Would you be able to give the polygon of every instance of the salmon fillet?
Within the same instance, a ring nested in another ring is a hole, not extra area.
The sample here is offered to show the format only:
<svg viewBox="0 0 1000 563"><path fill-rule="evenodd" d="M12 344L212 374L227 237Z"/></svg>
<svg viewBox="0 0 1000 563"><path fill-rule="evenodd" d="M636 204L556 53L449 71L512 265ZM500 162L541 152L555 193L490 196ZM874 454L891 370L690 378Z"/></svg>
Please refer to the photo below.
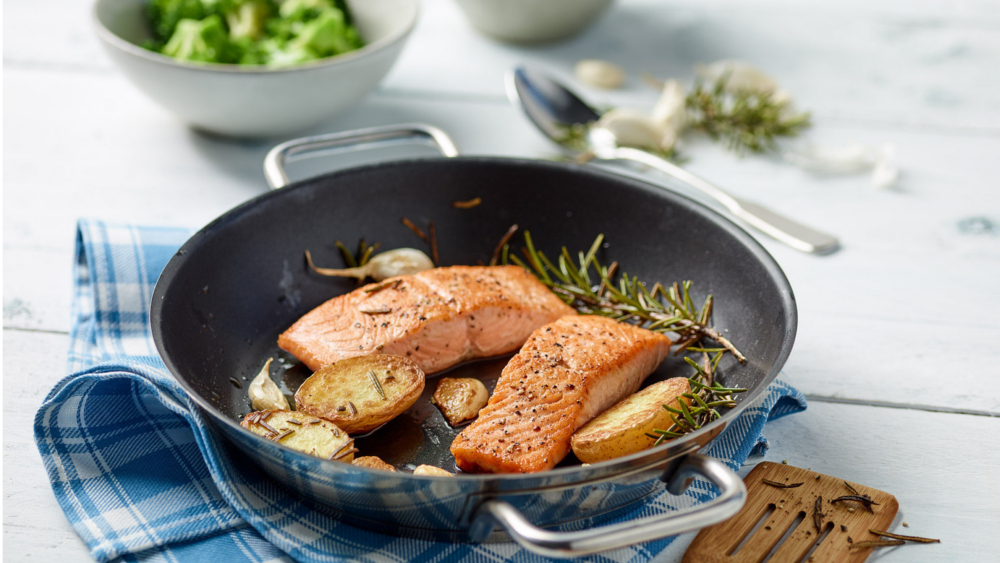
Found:
<svg viewBox="0 0 1000 563"><path fill-rule="evenodd" d="M575 315L563 317L535 331L517 354L505 367L492 395L475 422L465 428L452 443L451 450L460 469L471 472L526 473L551 469L569 453L572 434L593 418L625 397L637 391L643 381L669 353L671 342L666 336L604 317Z"/></svg>
<svg viewBox="0 0 1000 563"><path fill-rule="evenodd" d="M391 354L408 357L427 374L437 372L469 359L504 354L518 349L536 328L574 311L531 274L519 266L454 266L428 270L412 276L402 276L360 288L348 294L331 299L305 315L279 337L278 344L313 370L342 359L370 354Z"/></svg>

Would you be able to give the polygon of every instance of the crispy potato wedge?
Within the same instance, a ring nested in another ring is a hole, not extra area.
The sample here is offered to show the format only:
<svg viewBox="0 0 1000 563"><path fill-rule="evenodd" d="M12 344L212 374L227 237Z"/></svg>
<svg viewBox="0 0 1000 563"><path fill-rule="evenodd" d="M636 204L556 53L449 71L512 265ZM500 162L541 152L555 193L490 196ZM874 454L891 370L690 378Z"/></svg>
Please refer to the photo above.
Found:
<svg viewBox="0 0 1000 563"><path fill-rule="evenodd" d="M295 401L298 410L331 421L350 434L365 433L378 427L405 411L419 398L425 386L425 375L415 363L403 357L391 355L369 355L347 359L325 366L304 381L295 394Z"/></svg>
<svg viewBox="0 0 1000 563"><path fill-rule="evenodd" d="M425 464L419 466L413 471L413 475L432 476L454 476L453 474L443 469Z"/></svg>
<svg viewBox="0 0 1000 563"><path fill-rule="evenodd" d="M249 413L241 422L241 426L259 435L308 454L323 458L347 463L351 463L357 450L347 432L339 428L332 422L307 414L284 410L263 410Z"/></svg>
<svg viewBox="0 0 1000 563"><path fill-rule="evenodd" d="M687 378L674 378L653 384L619 402L580 428L571 438L571 447L575 455L584 463L595 463L635 453L650 448L656 440L646 435L657 428L665 430L671 426L670 413L663 408L664 404L677 408L677 400L683 400L690 405L690 400L679 396L691 390Z"/></svg>
<svg viewBox="0 0 1000 563"><path fill-rule="evenodd" d="M479 412L488 402L489 394L484 384L476 378L440 378L433 396L433 404L438 407L451 426L456 426L462 423L476 418Z"/></svg>
<svg viewBox="0 0 1000 563"><path fill-rule="evenodd" d="M363 457L355 458L352 463L352 464L356 466L382 470L394 472L396 471L395 467L385 462L377 456L365 456Z"/></svg>

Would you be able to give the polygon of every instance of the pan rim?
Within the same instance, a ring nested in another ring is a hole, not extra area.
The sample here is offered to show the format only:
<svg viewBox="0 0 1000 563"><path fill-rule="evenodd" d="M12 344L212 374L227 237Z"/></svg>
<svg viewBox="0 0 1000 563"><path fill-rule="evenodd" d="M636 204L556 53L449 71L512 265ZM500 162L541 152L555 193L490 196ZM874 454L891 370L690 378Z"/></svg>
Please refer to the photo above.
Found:
<svg viewBox="0 0 1000 563"><path fill-rule="evenodd" d="M308 461L322 460L284 445L272 442L247 430L220 411L190 386L164 350L161 326L162 308L166 288L185 260L207 235L248 212L263 201L309 187L314 184L340 175L432 162L444 163L489 164L555 169L565 173L587 175L666 199L669 203L682 206L706 218L744 246L763 267L778 288L785 310L786 329L778 356L757 387L750 390L742 401L718 419L696 431L657 447L614 459L587 465L568 466L535 473L511 474L480 474L460 473L449 477L417 476L403 472L391 473L395 477L418 480L438 480L457 479L485 484L495 481L508 483L548 477L563 477L569 483L580 481L592 481L595 471L609 479L654 460L664 462L676 456L694 452L705 446L698 441L704 436L719 433L749 405L761 398L783 367L794 345L798 320L796 300L788 279L777 262L758 240L729 218L693 198L647 180L598 168L575 164L513 157L477 156L439 157L435 156L392 160L345 168L294 182L287 186L258 195L228 210L191 235L168 262L161 273L155 285L149 310L150 328L158 354L170 373L192 401L211 416L212 422L225 424L235 431L251 434L263 444L276 447ZM330 461L329 470L383 475L388 472Z"/></svg>

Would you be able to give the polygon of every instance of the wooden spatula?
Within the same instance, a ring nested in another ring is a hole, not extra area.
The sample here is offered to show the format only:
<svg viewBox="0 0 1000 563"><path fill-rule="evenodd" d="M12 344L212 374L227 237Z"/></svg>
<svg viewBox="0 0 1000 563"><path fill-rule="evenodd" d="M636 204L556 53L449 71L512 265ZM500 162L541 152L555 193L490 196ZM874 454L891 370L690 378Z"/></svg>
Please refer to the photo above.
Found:
<svg viewBox="0 0 1000 563"><path fill-rule="evenodd" d="M895 497L885 492L792 466L763 462L756 466L744 480L748 491L748 499L743 509L733 518L702 530L689 547L683 559L683 563L778 563L808 561L812 563L831 562L863 562L874 548L852 548L852 543L880 540L868 529L887 530L899 509ZM869 496L873 502L870 512L862 502L848 500L830 503L835 499L856 494ZM769 484L765 480L792 488L785 488Z"/></svg>

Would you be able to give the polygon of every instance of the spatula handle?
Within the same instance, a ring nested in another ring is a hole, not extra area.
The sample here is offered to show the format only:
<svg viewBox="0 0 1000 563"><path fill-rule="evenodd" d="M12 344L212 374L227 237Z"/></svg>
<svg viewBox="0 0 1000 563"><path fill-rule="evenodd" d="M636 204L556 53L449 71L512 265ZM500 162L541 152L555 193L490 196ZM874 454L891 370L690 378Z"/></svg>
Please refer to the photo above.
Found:
<svg viewBox="0 0 1000 563"><path fill-rule="evenodd" d="M492 499L483 503L479 509L470 532L474 540L485 538L496 524L502 526L513 539L524 548L542 556L558 558L578 557L697 530L725 520L737 514L744 505L747 493L743 480L723 463L713 458L696 453L689 454L671 474L665 476L668 491L675 495L681 494L695 477L703 477L717 486L721 493L714 499L699 505L638 520L585 530L570 532L560 532L543 529L532 524L515 508L503 500Z"/></svg>
<svg viewBox="0 0 1000 563"><path fill-rule="evenodd" d="M423 124L402 124L398 125L370 128L294 139L278 145L269 151L264 160L264 172L268 183L272 189L279 189L290 183L284 168L285 163L295 160L320 156L332 152L414 142L432 145L447 157L459 156L459 150L454 142L448 135L438 128Z"/></svg>

